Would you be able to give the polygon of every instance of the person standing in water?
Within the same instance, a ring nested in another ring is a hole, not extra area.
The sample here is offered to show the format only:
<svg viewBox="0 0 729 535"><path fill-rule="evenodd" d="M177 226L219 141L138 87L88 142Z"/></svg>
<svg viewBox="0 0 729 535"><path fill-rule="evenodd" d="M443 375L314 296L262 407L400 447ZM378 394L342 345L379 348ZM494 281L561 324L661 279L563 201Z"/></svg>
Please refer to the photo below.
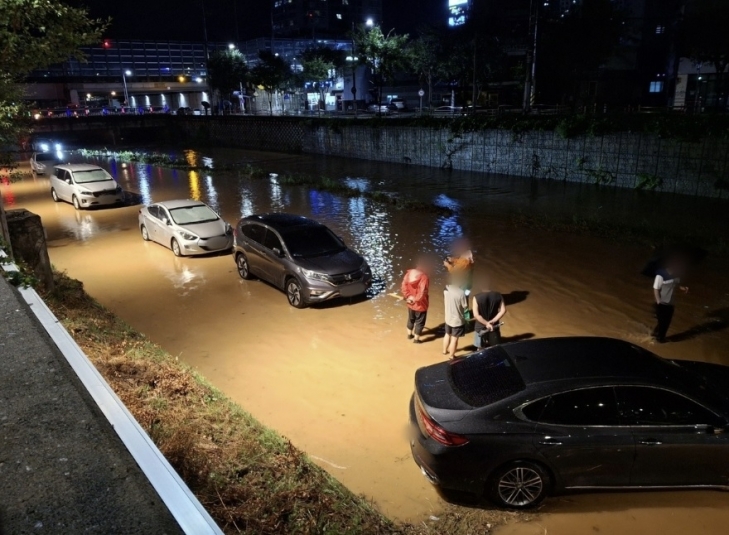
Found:
<svg viewBox="0 0 729 535"><path fill-rule="evenodd" d="M688 287L681 286L679 275L683 269L681 263L676 257L668 260L665 268L659 269L654 280L653 289L657 324L652 333L657 342L662 343L666 341L666 335L671 323L674 312L674 290L677 288L684 293L688 293Z"/></svg>
<svg viewBox="0 0 729 535"><path fill-rule="evenodd" d="M498 292L490 290L488 283L481 292L474 295L472 308L476 322L474 337L474 344L477 348L482 349L488 345L490 347L501 343L501 336L499 323L507 312L503 296Z"/></svg>
<svg viewBox="0 0 729 535"><path fill-rule="evenodd" d="M467 298L470 294L472 286L474 259L469 241L464 237L454 240L452 247L452 254L446 257L444 261L444 265L448 271L454 284L457 284L464 292ZM472 318L472 311L467 308L464 313L464 318L469 322Z"/></svg>
<svg viewBox="0 0 729 535"><path fill-rule="evenodd" d="M425 326L429 304L429 286L428 265L424 257L420 257L416 263L416 267L407 271L404 276L401 287L402 295L407 304L408 309L407 332L408 339L412 339L414 343L422 343L420 336Z"/></svg>
<svg viewBox="0 0 729 535"><path fill-rule="evenodd" d="M459 338L465 334L465 326L466 324L465 313L468 307L468 301L464 290L452 282L445 287L444 294L445 316L445 335L443 341L443 353L453 359L458 348L458 344Z"/></svg>

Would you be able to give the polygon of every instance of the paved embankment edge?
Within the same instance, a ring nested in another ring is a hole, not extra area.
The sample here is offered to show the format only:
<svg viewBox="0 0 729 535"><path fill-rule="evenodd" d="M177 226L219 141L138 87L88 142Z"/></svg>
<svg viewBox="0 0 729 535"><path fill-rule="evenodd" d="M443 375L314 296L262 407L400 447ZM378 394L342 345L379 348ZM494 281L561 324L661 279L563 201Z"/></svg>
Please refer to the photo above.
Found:
<svg viewBox="0 0 729 535"><path fill-rule="evenodd" d="M224 534L215 522L111 388L88 358L34 289L19 287L19 293L73 370L82 384L112 427L174 518L185 533L191 535ZM11 263L1 265L5 271L18 271L17 266ZM0 250L0 260L8 255Z"/></svg>

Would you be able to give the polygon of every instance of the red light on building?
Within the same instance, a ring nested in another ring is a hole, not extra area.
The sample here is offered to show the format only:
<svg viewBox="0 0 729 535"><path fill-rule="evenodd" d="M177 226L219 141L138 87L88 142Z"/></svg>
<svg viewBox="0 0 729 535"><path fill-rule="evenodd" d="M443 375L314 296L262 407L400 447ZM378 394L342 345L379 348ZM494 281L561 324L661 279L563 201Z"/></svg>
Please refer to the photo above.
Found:
<svg viewBox="0 0 729 535"><path fill-rule="evenodd" d="M103 43L103 48L108 49L112 46L110 41L108 40L104 40Z"/></svg>

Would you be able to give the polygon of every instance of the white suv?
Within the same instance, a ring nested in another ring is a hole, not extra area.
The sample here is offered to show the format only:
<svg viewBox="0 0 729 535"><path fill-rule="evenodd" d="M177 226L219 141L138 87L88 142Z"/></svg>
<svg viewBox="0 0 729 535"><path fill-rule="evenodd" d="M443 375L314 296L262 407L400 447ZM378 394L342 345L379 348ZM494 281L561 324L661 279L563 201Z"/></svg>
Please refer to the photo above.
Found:
<svg viewBox="0 0 729 535"><path fill-rule="evenodd" d="M56 202L62 200L72 203L74 208L78 210L94 206L122 204L125 198L124 191L107 171L98 166L86 164L67 164L54 166L53 172L50 178L52 199Z"/></svg>

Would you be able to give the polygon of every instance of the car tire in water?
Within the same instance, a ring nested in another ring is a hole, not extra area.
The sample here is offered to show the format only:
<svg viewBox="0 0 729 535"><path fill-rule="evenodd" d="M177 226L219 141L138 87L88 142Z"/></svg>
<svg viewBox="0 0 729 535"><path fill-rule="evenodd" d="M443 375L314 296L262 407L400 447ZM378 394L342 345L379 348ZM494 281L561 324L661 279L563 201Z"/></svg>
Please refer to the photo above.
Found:
<svg viewBox="0 0 729 535"><path fill-rule="evenodd" d="M81 206L79 201L78 200L77 196L74 195L72 198L72 203L75 209L77 210L81 210Z"/></svg>
<svg viewBox="0 0 729 535"><path fill-rule="evenodd" d="M488 484L487 491L489 499L498 506L511 509L526 509L535 507L541 503L549 492L551 484L550 475L544 467L537 463L529 461L517 461L502 466L495 471Z"/></svg>
<svg viewBox="0 0 729 535"><path fill-rule="evenodd" d="M175 256L179 257L183 256L183 254L179 244L177 240L173 238L171 242L171 249Z"/></svg>
<svg viewBox="0 0 729 535"><path fill-rule="evenodd" d="M55 190L55 189L52 188L51 191L51 195L54 202L59 202L60 199L59 198Z"/></svg>
<svg viewBox="0 0 729 535"><path fill-rule="evenodd" d="M141 228L141 234L144 241L150 241L150 237L149 236L148 231L145 225L142 225Z"/></svg>
<svg viewBox="0 0 729 535"><path fill-rule="evenodd" d="M240 277L245 280L249 280L253 277L250 272L250 267L247 258L244 253L238 252L235 258L237 270Z"/></svg>
<svg viewBox="0 0 729 535"><path fill-rule="evenodd" d="M286 282L285 286L285 290L288 302L292 306L300 309L305 307L306 305L303 298L302 289L300 283L294 277L290 277Z"/></svg>

